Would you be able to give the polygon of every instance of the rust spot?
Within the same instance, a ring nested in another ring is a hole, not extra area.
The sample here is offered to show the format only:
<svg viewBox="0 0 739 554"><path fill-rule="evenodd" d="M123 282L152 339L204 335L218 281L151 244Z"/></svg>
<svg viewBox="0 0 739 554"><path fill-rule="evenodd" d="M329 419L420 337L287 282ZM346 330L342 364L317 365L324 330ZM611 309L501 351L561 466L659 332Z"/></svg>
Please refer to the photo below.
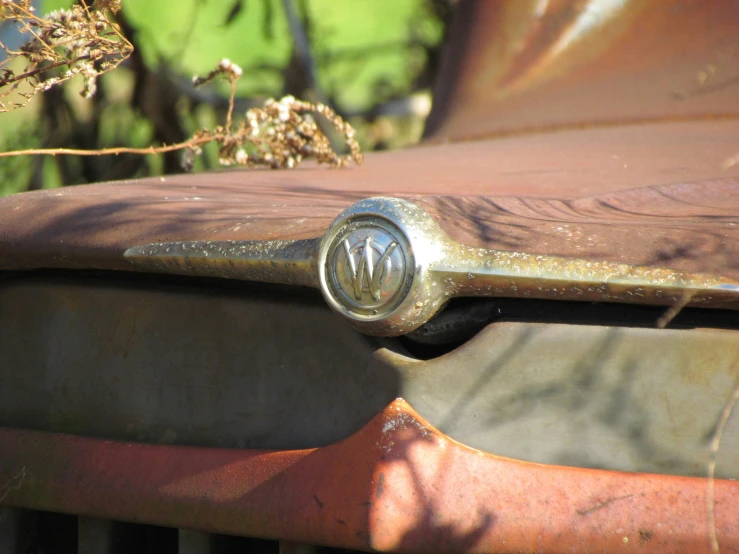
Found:
<svg viewBox="0 0 739 554"><path fill-rule="evenodd" d="M639 530L639 537L640 537L639 541L640 545L643 545L651 540L653 534L651 531L647 530Z"/></svg>
<svg viewBox="0 0 739 554"><path fill-rule="evenodd" d="M379 476L378 484L376 494L376 498L378 499L382 496L383 492L384 482L385 478L384 473L380 473Z"/></svg>
<svg viewBox="0 0 739 554"><path fill-rule="evenodd" d="M610 498L591 507L586 509L580 510L576 510L578 515L584 516L604 508L617 501L635 496L632 494L623 496Z"/></svg>
<svg viewBox="0 0 739 554"><path fill-rule="evenodd" d="M317 495L314 494L313 497L320 509L324 507L324 503L319 499Z"/></svg>

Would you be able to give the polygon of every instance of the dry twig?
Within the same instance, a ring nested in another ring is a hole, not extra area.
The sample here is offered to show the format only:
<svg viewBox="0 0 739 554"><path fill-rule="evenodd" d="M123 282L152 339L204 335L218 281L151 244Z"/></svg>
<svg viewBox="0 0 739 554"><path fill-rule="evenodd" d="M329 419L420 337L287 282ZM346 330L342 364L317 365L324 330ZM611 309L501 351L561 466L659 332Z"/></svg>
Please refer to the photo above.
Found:
<svg viewBox="0 0 739 554"><path fill-rule="evenodd" d="M724 430L736 404L739 400L739 380L738 380L728 401L724 407L715 430L711 444L711 456L708 468L708 488L707 492L708 522L712 552L719 553L719 545L715 525L715 515L714 498L715 478L716 458L720 445Z"/></svg>
<svg viewBox="0 0 739 554"><path fill-rule="evenodd" d="M286 96L280 100L268 99L261 108L248 109L243 120L235 123L233 118L236 84L242 73L240 68L225 58L206 76L193 78L193 84L198 87L222 75L230 82L231 90L225 125L196 132L192 138L176 144L138 148L118 147L93 150L68 149L64 148L34 149L0 152L0 157L27 155L66 155L93 156L113 154L157 154L183 150L183 166L187 169L192 168L195 158L201 154L203 145L213 142L218 146L220 164L225 165L265 166L275 169L296 167L303 159L310 158L333 167L343 167L352 161L360 165L363 161L353 127L326 105L300 101L291 96ZM329 140L316 123L312 114L318 114L326 119L343 135L349 152L340 156L333 149Z"/></svg>
<svg viewBox="0 0 739 554"><path fill-rule="evenodd" d="M667 309L657 320L656 324L657 328L662 329L671 323L677 316L692 300L695 295L695 291L690 291L684 293L678 301Z"/></svg>
<svg viewBox="0 0 739 554"><path fill-rule="evenodd" d="M0 113L9 111L25 106L37 92L47 90L66 81L79 74L85 78L81 95L88 99L96 92L96 77L115 68L131 54L134 48L111 19L111 15L120 9L120 0L94 0L90 6L84 0L68 9L55 11L43 17L36 16L30 0L0 0L0 21L11 21L17 25L21 33L29 35L29 40L16 51L0 42L0 47L8 58L0 63ZM15 61L23 58L26 63L21 73L17 74L11 68ZM5 100L14 92L17 99ZM18 88L24 83L31 86L27 89Z"/></svg>

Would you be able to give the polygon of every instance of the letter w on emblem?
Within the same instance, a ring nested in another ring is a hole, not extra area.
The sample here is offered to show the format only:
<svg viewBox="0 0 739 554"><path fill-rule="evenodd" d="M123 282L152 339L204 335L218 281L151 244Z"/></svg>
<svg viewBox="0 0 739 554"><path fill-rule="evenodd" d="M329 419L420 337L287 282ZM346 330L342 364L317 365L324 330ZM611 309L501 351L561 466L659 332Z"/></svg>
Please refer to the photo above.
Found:
<svg viewBox="0 0 739 554"><path fill-rule="evenodd" d="M361 300L363 292L368 291L375 302L380 301L380 280L383 276L383 267L389 257L397 246L397 242L392 242L385 250L378 259L377 264L373 263L373 254L374 250L371 246L372 237L367 237L360 248L362 249L358 265L355 259L353 251L360 250L356 247L353 249L346 238L343 243L350 269L355 298L357 300Z"/></svg>

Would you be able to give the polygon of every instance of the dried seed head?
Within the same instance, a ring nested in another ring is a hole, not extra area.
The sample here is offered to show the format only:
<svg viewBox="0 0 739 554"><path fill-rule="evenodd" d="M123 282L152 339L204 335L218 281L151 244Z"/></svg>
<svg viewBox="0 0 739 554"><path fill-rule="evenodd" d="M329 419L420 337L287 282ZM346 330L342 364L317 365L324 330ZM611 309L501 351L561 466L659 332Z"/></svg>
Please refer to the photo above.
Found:
<svg viewBox="0 0 739 554"><path fill-rule="evenodd" d="M248 161L248 156L246 152L243 148L239 148L236 153L235 156L235 162L240 165L246 165Z"/></svg>
<svg viewBox="0 0 739 554"><path fill-rule="evenodd" d="M271 99L266 100L261 108L252 108L246 112L245 119L234 134L219 140L221 160L227 164L237 163L252 166L263 165L274 168L294 168L305 158L315 158L318 162L338 167L346 166L350 160L362 164L362 158L354 129L327 106L320 104L316 105L297 100L292 96L286 96L279 100ZM312 113L320 113L338 131L343 134L349 151L348 155L340 156L334 150L329 140L314 120ZM232 146L233 142L240 145L249 144L258 151L242 161L236 158Z"/></svg>
<svg viewBox="0 0 739 554"><path fill-rule="evenodd" d="M96 89L96 80L99 75L115 68L132 53L133 48L109 18L109 14L120 10L120 0L97 0L90 6L84 3L76 4L67 9L53 11L43 18L36 16L29 0L0 0L0 19L14 22L21 33L25 33L30 39L16 52L9 50L0 42L0 48L6 53L6 59L0 63L0 69L20 58L25 58L28 64L20 76L2 71L0 78L0 100L15 92L26 100L0 103L0 112L7 111L23 106L37 92L47 90L79 74L84 76L82 94L85 98L92 96ZM23 81L31 85L33 92L21 94L17 89Z"/></svg>

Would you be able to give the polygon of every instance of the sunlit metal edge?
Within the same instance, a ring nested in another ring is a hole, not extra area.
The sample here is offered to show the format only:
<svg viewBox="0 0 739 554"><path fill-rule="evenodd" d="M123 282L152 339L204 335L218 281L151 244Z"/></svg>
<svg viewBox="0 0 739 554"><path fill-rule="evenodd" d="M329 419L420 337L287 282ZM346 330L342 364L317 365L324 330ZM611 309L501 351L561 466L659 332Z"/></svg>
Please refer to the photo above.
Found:
<svg viewBox="0 0 739 554"><path fill-rule="evenodd" d="M189 241L157 243L129 248L123 256L138 269L154 273L175 274L205 277L216 277L270 283L313 287L318 288L316 261L316 252L321 239L307 239L290 241Z"/></svg>
<svg viewBox="0 0 739 554"><path fill-rule="evenodd" d="M319 288L330 307L345 317L356 328L367 334L390 336L402 335L418 328L434 316L453 297L513 297L671 306L678 304L703 307L739 309L739 282L719 276L675 271L670 269L470 247L456 242L448 236L428 213L412 202L390 197L362 199L340 214L321 238L293 241L192 241L161 243L131 248L123 255L139 269L152 272L227 278ZM343 228L363 219L388 221L407 238L408 258L414 260L413 274L403 292L405 296L388 311L377 310L376 315L356 314L335 297L327 278L329 273L327 253Z"/></svg>
<svg viewBox="0 0 739 554"><path fill-rule="evenodd" d="M715 275L681 272L663 268L596 261L584 259L529 254L521 252L479 249L452 243L453 252L442 262L433 266L431 272L453 297L485 296L608 302L670 306L680 302L690 306L717 307L739 309L739 282Z"/></svg>

